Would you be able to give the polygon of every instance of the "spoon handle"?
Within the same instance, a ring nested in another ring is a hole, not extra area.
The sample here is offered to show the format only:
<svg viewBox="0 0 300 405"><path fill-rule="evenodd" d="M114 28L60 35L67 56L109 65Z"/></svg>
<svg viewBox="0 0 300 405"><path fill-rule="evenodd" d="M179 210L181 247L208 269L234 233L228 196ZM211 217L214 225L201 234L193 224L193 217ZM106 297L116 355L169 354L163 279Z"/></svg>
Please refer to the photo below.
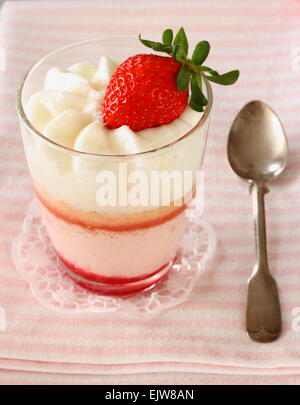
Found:
<svg viewBox="0 0 300 405"><path fill-rule="evenodd" d="M253 198L255 225L256 247L257 261L255 265L253 273L248 282L248 292L246 318L246 327L248 335L254 340L261 342L269 342L274 340L280 335L281 329L281 314L278 291L275 279L271 275L269 271L267 255L266 230L265 219L264 194L268 191L263 184L258 184L254 183L251 187Z"/></svg>

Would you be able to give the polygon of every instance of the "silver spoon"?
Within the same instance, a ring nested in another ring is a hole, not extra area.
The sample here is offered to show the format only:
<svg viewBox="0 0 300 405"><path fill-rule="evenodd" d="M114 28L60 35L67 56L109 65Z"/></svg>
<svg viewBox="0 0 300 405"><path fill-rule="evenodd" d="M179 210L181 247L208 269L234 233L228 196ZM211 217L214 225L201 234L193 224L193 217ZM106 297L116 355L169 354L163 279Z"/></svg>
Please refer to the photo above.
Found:
<svg viewBox="0 0 300 405"><path fill-rule="evenodd" d="M250 188L253 198L254 215L255 221L256 251L257 260L252 274L248 282L248 290L246 320L246 329L249 336L259 342L270 342L274 340L280 335L282 326L280 305L277 285L269 270L267 257L264 194L268 191L265 184L279 175L285 168L288 156L288 147L286 135L280 120L272 109L261 101L252 101L243 107L233 122L229 135L227 148L228 158L231 166L236 174L251 183Z"/></svg>

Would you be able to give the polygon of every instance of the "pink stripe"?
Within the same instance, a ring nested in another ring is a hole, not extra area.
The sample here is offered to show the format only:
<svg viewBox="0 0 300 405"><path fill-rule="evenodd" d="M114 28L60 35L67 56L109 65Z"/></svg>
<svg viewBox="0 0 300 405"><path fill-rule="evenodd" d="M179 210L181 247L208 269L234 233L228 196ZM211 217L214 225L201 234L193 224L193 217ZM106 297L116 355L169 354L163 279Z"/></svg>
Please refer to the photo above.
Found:
<svg viewBox="0 0 300 405"><path fill-rule="evenodd" d="M146 30L144 25L142 26L138 26L134 28L125 27L120 30L120 26L110 29L104 26L102 30L98 30L94 32L89 31L89 37L83 36L73 36L73 39L66 40L65 38L52 38L49 42L49 50L53 50L61 46L63 46L85 39L101 38L101 37L105 38L110 34L115 36L125 34L132 38L136 38L135 33L140 31L148 36L156 32L161 32L164 26L158 26L153 30ZM203 29L200 34L196 29L194 31L199 39L199 35L201 35L200 39L206 37L215 48L225 46L229 49L238 46L242 46L246 45L255 47L257 44L257 39L249 38L246 37L242 39L235 37L228 39L211 37L209 28L207 26L207 32ZM47 38L43 39L43 32L40 33L40 39L37 39L36 34L29 31L26 34L26 40L35 40L37 45L38 44L44 45L43 49L46 50ZM263 45L272 47L273 44L281 45L280 38L262 38L259 40L262 46ZM5 35L1 35L2 41L9 40L12 35L8 32ZM236 30L231 33L234 34L241 31L241 27L239 25ZM270 27L270 32L275 29L284 28L280 26L278 27ZM189 33L193 33L193 32L190 26ZM83 27L77 27L76 31L81 29ZM20 49L26 49L25 43L23 47ZM268 49L266 49L265 54L268 55ZM298 46L295 42L293 47ZM252 28L256 30L256 25ZM215 27L215 29L219 29L219 27ZM292 37L296 35L295 34L290 36ZM255 54L255 49L252 50ZM261 52L259 55L262 56ZM37 48L33 48L33 50Z"/></svg>
<svg viewBox="0 0 300 405"><path fill-rule="evenodd" d="M16 46L15 53L11 53L14 47L9 46L7 60L9 64L10 76L6 81L5 85L15 85L18 78L19 81L20 74L24 74L31 64L35 62L37 59L36 55L40 53L40 57L45 56L45 48L32 48L24 45L22 48ZM245 61L250 64L255 59L260 59L260 61L266 61L265 66L257 66L256 68L257 72L268 73L270 69L270 60L278 58L272 66L271 74L275 75L275 73L281 73L286 66L286 60L282 59L286 57L291 58L291 52L286 49L276 51L271 49L271 53L270 51L262 55L261 53L254 53L238 54L235 50L231 51L231 58L235 61L236 65L240 65L240 63ZM224 54L213 54L210 59L214 64L217 63L224 62ZM251 74L253 73L253 68L245 66L239 66L243 74L249 74L249 80L252 80ZM286 80L292 81L294 75L295 79L296 74L292 75L287 75ZM23 51L27 51L26 55L17 55L21 48Z"/></svg>
<svg viewBox="0 0 300 405"><path fill-rule="evenodd" d="M10 226L9 228L6 226L2 226L1 224L0 228L3 235L4 234L6 236L15 237L20 232L20 228L19 227L15 228L11 228Z"/></svg>
<svg viewBox="0 0 300 405"><path fill-rule="evenodd" d="M68 333L64 332L64 333L57 332L56 334L47 333L46 331L40 335L41 339L53 339L53 346L57 345L54 339L63 339L67 340L74 339L80 340L82 337L82 333L71 331ZM246 342L242 343L240 338L226 337L222 337L214 336L214 343L217 345L224 345L229 347L233 345L241 345L245 346ZM95 339L99 340L99 342L111 339L111 334L103 332L94 335ZM211 336L204 336L200 334L197 337L202 344L211 344L212 340ZM160 339L162 341L168 338L168 330L164 333L158 331L156 334L157 343ZM132 342L132 346L136 341L136 333L126 333L126 340ZM176 334L176 332L172 332L172 338L174 341L182 339L182 334ZM114 339L116 344L120 344L124 340L124 336L119 335ZM288 348L297 347L297 342L288 342ZM284 350L285 345L280 346L276 344L276 350ZM84 351L85 346L82 346Z"/></svg>
<svg viewBox="0 0 300 405"><path fill-rule="evenodd" d="M200 363L189 362L181 363L175 361L171 363L168 363L164 361L158 362L147 362L148 367L154 370L158 368L162 371L166 371L170 365L172 370L176 369L180 365L186 369L195 369L200 366L205 367L209 370L213 369L228 370L245 373L245 371L252 372L256 369L252 367L239 367L233 368L232 366L215 364L215 365L208 364L204 362ZM74 363L72 364L65 362L61 364L64 371L74 371L74 367L78 367L83 371L97 370L96 369L104 371L105 369L109 369L109 371L114 373L114 371L119 370L126 373L127 367L133 368L137 372L142 371L145 364L141 363L115 364L111 365L101 364L98 365L94 364ZM31 363L34 370L45 371L45 364L52 370L57 368L57 364L49 362L48 364L43 361L26 361L26 363L22 360L18 360L16 363L22 369L27 369L26 365ZM267 370L271 371L274 370L281 371L282 373L294 370L296 372L299 367L276 367L271 369L259 367L259 371ZM9 359L1 359L8 368L10 364L13 364L13 360Z"/></svg>
<svg viewBox="0 0 300 405"><path fill-rule="evenodd" d="M188 7L156 8L143 8L141 9L127 6L122 7L122 2L119 8L100 8L88 5L84 9L74 8L60 8L60 18L65 15L69 17L96 17L113 17L115 18L121 16L137 17L152 16L174 16L179 17L183 15L186 16L193 16L198 15L202 18L209 17L215 17L219 9L213 5L209 7ZM278 9L271 8L269 7L256 9L249 7L238 8L236 7L222 7L222 17L241 17L245 16L269 18L271 20L276 16L283 18L292 18L293 17L297 18L300 13L300 5L293 3L290 8ZM16 7L13 14L9 14L5 17L5 21L9 20L14 21L16 15L20 15L22 17L28 15L32 16L32 8L18 8ZM40 17L45 16L47 17L52 16L57 17L57 8L50 8L46 7L40 7L37 9Z"/></svg>
<svg viewBox="0 0 300 405"><path fill-rule="evenodd" d="M24 218L24 213L8 212L0 212L0 220L7 220L18 221L22 221Z"/></svg>
<svg viewBox="0 0 300 405"><path fill-rule="evenodd" d="M234 53L242 60L254 60L253 56L257 55L261 58L266 58L274 56L276 59L280 56L290 55L291 49L280 48L282 37L278 37L277 39L272 38L263 38L261 39L265 45L270 45L263 52L253 49L251 53L247 52L240 53L236 46L246 42L248 46L257 44L257 40L244 38L243 40L235 38L229 39L227 40L223 38L216 38L210 38L216 49L221 47L222 45L226 45L226 49L234 49ZM67 40L64 38L52 38L50 42L42 37L34 42L34 45L30 44L22 43L22 46L18 43L9 43L7 46L8 58L19 58L20 56L15 54L19 51L23 52L28 51L28 58L36 58L35 54L42 52L44 54L46 49L49 47L49 51L58 47L70 44L72 42L79 41L80 38ZM219 59L224 62L224 54L220 54L215 51L209 56L214 59ZM30 40L34 36L32 33L28 32L24 38L24 40ZM295 33L291 33L291 38L287 38L288 41L295 37ZM285 61L276 60L276 64L286 62ZM8 40L12 37L9 33L7 40ZM272 48L279 47L276 51ZM296 42L294 46L298 46ZM135 36L131 37L135 39ZM272 60L268 61L272 63ZM22 69L22 66L18 67Z"/></svg>
<svg viewBox="0 0 300 405"><path fill-rule="evenodd" d="M93 31L98 32L110 33L127 32L131 33L136 32L161 32L165 25L164 22L155 24L155 20L151 23L144 23L140 20L130 21L130 24L119 24L104 18L97 22L81 20L64 19L63 24L65 30L80 31L84 28L88 28L89 32ZM218 32L221 27L222 33L235 32L248 32L255 28L255 32L269 32L274 33L274 28L279 27L283 30L288 30L299 29L298 16L294 14L295 20L289 21L292 19L283 19L273 24L260 24L262 22L252 23L248 25L243 22L238 24L229 23L224 19L220 19L217 23L213 22L207 23L204 17L201 23L201 29L199 28L199 24L189 23L188 28L188 33L197 32ZM58 32L62 29L62 22L53 23L55 22L48 23L39 19L30 20L25 19L16 21L18 28L26 28L30 30L37 28L50 31L51 30ZM274 19L270 19L270 23L274 21ZM10 23L8 20L8 28ZM7 34L9 30L4 33Z"/></svg>
<svg viewBox="0 0 300 405"><path fill-rule="evenodd" d="M211 285L199 284L199 285L195 287L194 291L197 293L201 293L206 294L211 292L226 293L240 292L242 290L246 291L247 285L246 287L245 281L240 283L237 281L235 281L235 284L231 284L227 283L222 285ZM280 285L280 290L286 292L284 293L299 292L300 290L300 281L298 284L297 282L285 283L281 282ZM249 270L249 276L251 275L250 268ZM300 304L300 299L299 301L299 306Z"/></svg>
<svg viewBox="0 0 300 405"><path fill-rule="evenodd" d="M238 291L242 293L242 297L237 297L237 301L231 301L222 296L222 300L218 301L212 300L207 300L204 296L206 293L202 291L202 296L200 301L185 302L183 307L193 313L197 313L200 311L220 311L222 310L239 312L245 310L246 282L251 273L250 266L244 266L247 270L247 276ZM28 303L28 297L19 297L12 295L2 293L2 299L5 299L6 304L20 304L25 309L32 310L36 308L36 301L32 298ZM228 330L227 322L233 330L240 330L241 325L238 321L231 319L225 319L216 318L210 325L210 327L219 330ZM107 327L120 324L124 326L133 328L140 322L141 318L134 318L122 321L115 319L101 320L101 324L106 325ZM168 326L158 321L151 321L151 327L159 329L165 327L180 327L183 321L168 320ZM46 318L41 321L39 315L35 315L32 311L31 316L39 323L50 326L57 321L57 318L52 316L49 311ZM296 301L286 302L283 303L283 313L284 311L288 316L295 307L300 307L300 303L297 299ZM196 322L190 320L190 324L185 323L185 327L192 330L202 329L204 324ZM89 318L82 321L86 328L98 325ZM72 327L72 323L68 322L66 318L60 320L60 324L66 327ZM10 319L14 319L24 320L24 314L10 315ZM25 285L23 281L23 286L19 285L11 284L14 288L24 289ZM290 330L292 324L287 321L285 325L285 330ZM280 291L283 296L288 293L280 284ZM194 292L200 292L201 287L199 283L199 287L195 288ZM230 293L230 289L223 288L225 293ZM218 291L217 286L215 291ZM58 333L55 330L54 334ZM226 312L228 317L228 312Z"/></svg>
<svg viewBox="0 0 300 405"><path fill-rule="evenodd" d="M118 370L125 371L127 367L133 367L137 371L141 369L145 365L142 363L135 363L135 362L124 364L116 363L111 365L103 364L96 364L74 363L62 362L61 365L65 371L73 371L76 366L84 371L101 370L110 369L110 371ZM52 370L57 367L57 363L51 362L48 363L43 361L21 360L15 360L6 358L2 358L1 360L7 368L11 364L15 363L20 366L24 369L26 369L27 364L32 364L33 368L37 368L40 370L45 370L45 365L49 365L49 369ZM187 369L189 368L193 369L203 365L209 369L226 369L234 371L233 367L229 365L213 364L208 364L205 362L200 363L192 362L187 362L181 363L174 361L172 362L173 370L177 366L181 364ZM152 361L147 363L150 368L160 367L165 372L165 368L169 366L169 363L164 361ZM280 370L283 372L288 370L292 370L296 371L299 367L276 367L272 370ZM257 369L250 366L251 367L236 367L240 372L243 370L251 371L255 371ZM271 370L266 367L259 367L259 371L266 370Z"/></svg>
<svg viewBox="0 0 300 405"><path fill-rule="evenodd" d="M27 196L30 193L32 193L32 188L31 184L20 184L17 182L15 182L15 183L12 188L13 188L14 191L19 191L27 193ZM21 198L19 197L17 198L13 200L15 201L18 201L18 198L20 198L21 201ZM28 176L27 175L25 180L26 180ZM28 201L29 195L27 198Z"/></svg>
<svg viewBox="0 0 300 405"><path fill-rule="evenodd" d="M7 385L16 385L16 380L18 385L40 385L44 384L51 385L74 385L78 384L99 385L99 381L103 385L107 384L130 385L134 384L155 385L177 385L181 386L185 384L198 385L268 385L272 384L281 385L299 385L300 379L299 375L260 376L208 374L194 374L187 372L183 373L171 374L170 372L162 374L152 373L136 375L124 375L115 377L103 375L99 376L81 375L82 376L64 374L64 373L57 374L26 372L21 374L19 372L3 370L1 374L1 383Z"/></svg>
<svg viewBox="0 0 300 405"><path fill-rule="evenodd" d="M50 325L57 322L66 326L73 326L75 320L60 316L60 321L49 312L47 310L47 316L42 319L40 315L36 315L33 311L30 315L31 319L39 323L40 325L45 324ZM108 319L102 316L101 321L101 325L109 327L121 325L128 327L136 328L137 323L141 322L141 318L121 319L123 320L111 317ZM215 318L210 320L210 327L216 329L226 329L229 327L235 330L240 330L241 326L239 320L231 319ZM10 303L16 305L21 303L23 308L32 308L36 307L36 302L33 296L30 300L30 304L28 307L28 297L19 297L12 295L2 293L2 297L6 299L6 305ZM98 317L88 318L85 316L82 320L82 327L95 327L100 324ZM161 319L152 319L150 325L154 328L162 328L166 327L165 321ZM182 320L177 320L169 319L167 327L175 327L179 328L183 325ZM206 324L206 320L199 320L196 324L187 325L185 326L194 329L202 328ZM10 313L10 319L21 319L25 315ZM201 302L198 308L195 308L195 312L201 308ZM85 315L90 316L90 313ZM0 345L1 347L1 340Z"/></svg>
<svg viewBox="0 0 300 405"><path fill-rule="evenodd" d="M77 355L82 356L86 355L101 356L105 362L105 358L111 358L112 353L108 349L107 347L100 347L96 344L91 346L91 343L88 347L75 344L72 347L67 344L52 344L29 342L31 343L22 342L22 349L24 353L26 352L30 353L34 350L41 353L45 353L48 361L49 355L63 352L66 357L69 355ZM228 357L235 358L238 352L231 348L218 348L209 347L210 355L220 359L225 359ZM273 364L277 364L278 361L287 359L287 354L284 348L276 347L276 350L272 351L267 350L267 355L274 360ZM140 346L126 347L126 357L133 356L139 356L143 359L147 350L147 346L142 345ZM242 362L249 361L249 357L253 361L261 361L262 357L261 353L251 352L239 350L238 354ZM189 347L184 348L180 348L182 358L197 356L202 356L205 350L200 347L194 346L192 355ZM166 355L170 356L174 355L178 355L178 346L171 346L169 343L164 350ZM124 347L114 347L113 352L113 356L122 356L124 359ZM6 342L3 348L7 351L15 351L15 342ZM295 354L291 354L291 360ZM230 321L228 326L231 326Z"/></svg>

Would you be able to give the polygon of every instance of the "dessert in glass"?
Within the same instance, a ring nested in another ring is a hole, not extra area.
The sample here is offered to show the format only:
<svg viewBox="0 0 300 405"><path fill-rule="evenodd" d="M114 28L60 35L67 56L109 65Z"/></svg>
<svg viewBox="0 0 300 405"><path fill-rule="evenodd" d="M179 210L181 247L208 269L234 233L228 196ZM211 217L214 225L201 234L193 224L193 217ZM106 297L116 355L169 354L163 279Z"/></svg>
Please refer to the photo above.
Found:
<svg viewBox="0 0 300 405"><path fill-rule="evenodd" d="M138 87L138 81L134 80L130 87L121 75L122 61L138 52L145 59L147 54L138 41L132 39L109 38L76 43L49 54L31 68L21 84L18 96L18 108L23 144L40 212L52 243L69 276L80 285L90 290L104 294L119 295L133 293L155 285L159 280L166 276L175 258L187 223L185 211L195 191L196 173L201 168L206 142L212 97L209 81L204 77L202 81L202 91L206 101L203 108L194 109L181 103L188 97L188 89L181 90L178 101L170 100L170 106L166 105L166 98L175 94L163 87L165 97L152 89L153 77L148 83L144 77L137 101L129 91ZM175 191L162 181L152 188L153 172L161 181L160 174L175 173L174 181L186 172L191 174L187 184ZM135 111L149 96L149 91L156 110ZM126 122L119 122L119 116L114 115L116 108L127 113ZM181 111L174 119L174 112L178 106ZM129 66L139 68L139 60ZM171 59L170 55L158 58ZM144 72L148 76L148 70L151 62ZM114 105L116 98L119 106ZM172 58L172 63L179 64Z"/></svg>

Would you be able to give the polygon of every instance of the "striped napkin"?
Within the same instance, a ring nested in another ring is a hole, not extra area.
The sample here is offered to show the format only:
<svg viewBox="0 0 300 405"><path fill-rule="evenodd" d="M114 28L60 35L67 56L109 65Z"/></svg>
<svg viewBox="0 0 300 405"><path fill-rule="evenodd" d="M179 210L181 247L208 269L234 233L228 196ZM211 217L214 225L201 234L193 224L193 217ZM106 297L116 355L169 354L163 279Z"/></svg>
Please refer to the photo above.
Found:
<svg viewBox="0 0 300 405"><path fill-rule="evenodd" d="M102 0L95 2L59 2L41 1L6 2L2 8L0 32L0 257L0 382L5 383L156 383L300 383L300 324L297 320L300 304L300 159L300 94L300 4L295 0L261 0L257 2L226 0L179 1L171 0L128 0L109 2ZM96 314L64 315L47 310L35 301L26 282L21 279L14 268L10 254L11 241L19 232L29 202L32 198L32 190L22 148L15 110L15 94L20 79L30 65L44 54L70 42L110 34L135 36L140 32L155 40L166 26L178 29L183 24L192 41L207 39L211 44L210 64L222 72L237 68L241 69L241 77L236 85L228 87L214 86L214 107L205 164L205 217L217 230L218 246L215 258L202 276L188 301L150 320L144 320L131 314ZM231 171L226 159L226 137L234 116L243 105L253 99L260 99L268 103L279 113L288 134L291 156L286 172L272 186L266 200L270 266L278 281L283 311L284 331L279 341L266 345L251 342L244 332L246 282L255 260L251 200L247 187Z"/></svg>

